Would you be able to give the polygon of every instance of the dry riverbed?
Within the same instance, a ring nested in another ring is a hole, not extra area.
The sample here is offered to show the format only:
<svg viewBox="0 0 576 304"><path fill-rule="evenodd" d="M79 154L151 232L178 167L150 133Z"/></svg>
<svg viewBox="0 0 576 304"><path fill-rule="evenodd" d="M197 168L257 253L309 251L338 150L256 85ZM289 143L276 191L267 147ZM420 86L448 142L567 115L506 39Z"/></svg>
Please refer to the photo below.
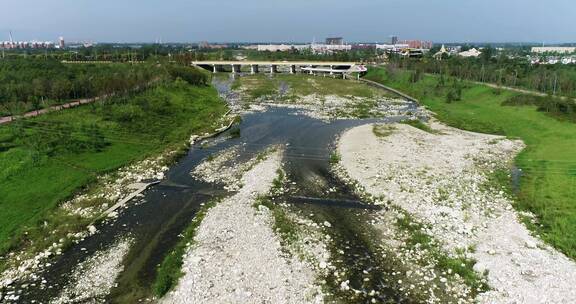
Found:
<svg viewBox="0 0 576 304"><path fill-rule="evenodd" d="M126 238L119 241L109 249L97 253L86 261L76 267L72 275L71 284L64 289L58 298L50 302L54 304L93 302L91 303L105 302L106 297L110 291L115 285L115 281L117 277L123 269L122 260L128 252L131 242L130 238Z"/></svg>
<svg viewBox="0 0 576 304"><path fill-rule="evenodd" d="M365 125L351 129L342 135L338 143L338 150L341 156L340 168L341 176L352 183L356 183L359 189L375 198L376 203L389 205L392 210L399 210L396 219L390 219L390 212L382 211L381 220L376 220L373 225L384 232L390 230L390 222L405 222L404 217L409 216L417 230L410 232L430 236L435 244L449 257L477 261L463 266L472 269L489 284L490 290L485 292L476 292L475 302L486 303L568 303L576 299L576 264L529 233L512 207L513 198L490 179L498 172L509 172L513 158L524 146L522 142L496 136L467 132L447 127L433 122L427 131L404 124L385 126ZM457 281L462 277L447 272L442 278L441 283Z"/></svg>
<svg viewBox="0 0 576 304"><path fill-rule="evenodd" d="M400 115L419 117L426 116L423 112L416 108L412 102L389 95L383 91L352 80L345 81L338 79L331 83L326 79L315 77L301 77L297 87L291 87L289 82L279 79L261 77L241 76L241 87L233 89L228 85L226 96L231 102L231 108L237 113L264 112L270 107L281 107L295 109L298 115L304 115L326 121L344 119L386 117ZM267 92L255 98L253 90L260 90L265 87ZM225 86L226 80L217 81L221 86ZM338 94L333 93L336 89Z"/></svg>
<svg viewBox="0 0 576 304"><path fill-rule="evenodd" d="M175 290L166 295L162 302L167 303L321 303L323 298L321 290L315 283L315 274L312 267L296 257L288 255L283 252L280 240L272 228L273 220L270 210L263 206L254 207L258 197L268 193L280 167L281 152L277 149L260 158L257 164L254 160L247 162L251 167L243 176L237 193L219 203L210 209L198 228L193 244L188 250L184 258L183 267L184 274ZM229 153L234 153L234 149L229 149L205 164L199 166L196 172L205 172L210 167L219 168L222 161L230 157Z"/></svg>

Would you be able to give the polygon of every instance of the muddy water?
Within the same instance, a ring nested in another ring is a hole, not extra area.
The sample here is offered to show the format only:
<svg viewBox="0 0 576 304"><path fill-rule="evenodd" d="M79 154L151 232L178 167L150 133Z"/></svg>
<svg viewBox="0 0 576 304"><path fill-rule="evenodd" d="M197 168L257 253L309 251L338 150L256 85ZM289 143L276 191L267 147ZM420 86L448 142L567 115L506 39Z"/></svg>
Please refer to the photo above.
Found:
<svg viewBox="0 0 576 304"><path fill-rule="evenodd" d="M364 229L361 223L372 211L330 172L329 156L338 135L347 128L374 121L370 120L341 120L330 123L295 114L291 109L271 108L266 112L243 115L240 127L241 137L232 139L225 133L207 145L198 145L191 148L188 154L172 167L162 182L146 191L143 197L132 203L112 222L103 224L98 227L99 232L76 245L55 260L40 276L47 281L46 285L23 288L20 299L21 303L37 302L46 303L57 297L65 286L74 283L71 274L77 265L83 262L96 252L113 246L119 239L128 236L135 241L124 261L124 268L117 280L117 286L105 298L93 299L99 302L126 303L133 302L151 297L151 286L156 274L156 267L178 240L178 236L191 221L202 204L214 198L229 195L219 186L204 183L192 177L189 172L208 156L235 145L240 147L237 161L247 160L271 145L285 144L285 168L291 180L298 184L297 194L284 198L298 209L314 214L320 222L326 220L333 223L332 236L342 251L335 251L342 265L350 274L350 287L361 290L378 290L379 296L364 294L354 297L354 302L364 302L373 298L393 302L403 301L395 291L393 284L386 281L385 263L369 241L371 232ZM216 87L230 98L236 97L225 83ZM328 283L338 290L336 278L328 278ZM396 116L385 121L392 121L402 119ZM338 190L329 193L330 188ZM344 294L335 296L348 297Z"/></svg>

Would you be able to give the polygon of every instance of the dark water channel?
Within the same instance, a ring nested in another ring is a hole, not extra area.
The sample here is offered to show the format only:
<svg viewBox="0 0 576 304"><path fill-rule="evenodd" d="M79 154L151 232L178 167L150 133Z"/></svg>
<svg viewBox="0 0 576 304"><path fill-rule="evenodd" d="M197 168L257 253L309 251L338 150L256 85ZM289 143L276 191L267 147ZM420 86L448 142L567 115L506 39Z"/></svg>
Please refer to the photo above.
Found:
<svg viewBox="0 0 576 304"><path fill-rule="evenodd" d="M373 207L367 206L330 172L329 155L334 149L333 145L338 135L347 128L377 120L340 120L329 123L296 114L290 109L272 108L265 112L242 115L240 138L231 138L225 133L205 144L193 146L187 155L171 168L162 182L146 191L143 198L134 201L112 222L99 225L97 233L76 245L51 262L51 266L39 275L47 281L45 288L29 286L22 290L20 301L24 303L47 303L58 296L64 287L72 282L71 274L77 265L85 261L96 252L113 246L119 239L128 236L134 240L127 256L124 260L124 269L117 280L117 285L106 299L94 299L94 302L121 303L131 303L151 297L151 285L155 278L157 266L178 240L178 236L191 221L202 204L214 198L229 195L221 186L204 183L190 176L192 169L208 156L235 145L240 147L238 161L248 160L271 145L285 144L285 169L290 180L296 182L296 191L283 198L298 210L314 214L320 223L325 220L333 224L332 237L343 251L333 252L350 274L350 286L356 289L377 290L379 295L359 295L351 302L364 303L374 298L380 301L405 302L386 280L383 262L368 242L370 232L363 229L359 222L372 211ZM328 279L328 284L337 284L336 279ZM370 281L366 281L366 270L369 270ZM391 121L400 120L401 116L385 120ZM331 192L327 189L337 189Z"/></svg>

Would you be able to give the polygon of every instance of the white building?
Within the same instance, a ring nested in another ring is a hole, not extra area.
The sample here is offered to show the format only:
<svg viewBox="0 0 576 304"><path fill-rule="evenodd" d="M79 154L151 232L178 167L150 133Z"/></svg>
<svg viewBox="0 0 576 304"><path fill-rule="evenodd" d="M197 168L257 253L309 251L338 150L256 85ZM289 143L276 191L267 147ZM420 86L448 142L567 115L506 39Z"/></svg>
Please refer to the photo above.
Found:
<svg viewBox="0 0 576 304"><path fill-rule="evenodd" d="M534 53L575 53L576 51L576 47L532 47L531 52Z"/></svg>
<svg viewBox="0 0 576 304"><path fill-rule="evenodd" d="M444 54L445 54L449 56L450 54L446 49L444 45L442 45L441 49L436 53L432 56L436 59L439 60L441 60Z"/></svg>
<svg viewBox="0 0 576 304"><path fill-rule="evenodd" d="M351 45L341 45L321 44L312 44L311 47L313 52L316 53L330 53L340 51L349 51L353 48L352 47Z"/></svg>
<svg viewBox="0 0 576 304"><path fill-rule="evenodd" d="M275 44L272 44L268 45L258 45L257 48L258 51L268 51L272 52L281 51L288 51L293 49L300 50L311 47L308 45L297 45Z"/></svg>
<svg viewBox="0 0 576 304"><path fill-rule="evenodd" d="M377 49L382 50L390 51L394 52L398 52L404 49L408 49L410 45L406 44L377 44L376 47Z"/></svg>
<svg viewBox="0 0 576 304"><path fill-rule="evenodd" d="M466 57L477 57L481 55L483 53L481 52L475 48L470 49L470 50L458 53L459 56Z"/></svg>

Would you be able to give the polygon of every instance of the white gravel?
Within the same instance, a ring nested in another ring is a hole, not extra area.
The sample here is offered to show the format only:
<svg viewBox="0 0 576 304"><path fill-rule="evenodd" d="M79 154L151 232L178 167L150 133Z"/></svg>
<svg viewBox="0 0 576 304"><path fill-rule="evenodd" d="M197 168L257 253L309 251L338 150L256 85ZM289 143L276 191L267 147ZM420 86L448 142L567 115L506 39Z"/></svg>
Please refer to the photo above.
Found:
<svg viewBox="0 0 576 304"><path fill-rule="evenodd" d="M314 284L315 276L313 270L296 258L284 255L279 238L272 229L273 218L265 207L257 211L252 207L257 197L267 193L280 165L280 154L276 152L247 172L242 179L243 186L237 194L219 203L208 212L198 229L194 245L189 249L184 259L183 270L185 274L176 289L166 295L162 302L167 303L320 303L323 298L318 287Z"/></svg>
<svg viewBox="0 0 576 304"><path fill-rule="evenodd" d="M434 123L433 127L442 133L433 134L402 124L396 125L391 135L377 138L372 131L372 125L365 125L349 130L341 137L338 148L342 158L342 165L350 177L358 182L370 193L401 207L430 227L428 232L441 242L445 249L453 253L457 248L466 250L468 256L477 260L475 271L489 270L488 281L493 290L480 295L476 300L481 303L574 303L576 296L576 264L532 235L519 220L511 205L511 201L500 189L486 189L487 174L493 170L509 165L514 155L524 147L521 142L508 140L502 137L461 131Z"/></svg>
<svg viewBox="0 0 576 304"><path fill-rule="evenodd" d="M309 117L326 121L337 119L352 119L357 117L357 112L359 108L371 103L376 104L368 110L370 117L384 117L401 115L410 116L422 116L426 114L420 110L413 111L410 108L411 103L405 100L399 99L394 99L382 96L371 98L352 96L325 95L311 94L312 95L301 96L291 101L282 101L277 98L265 98L257 101L258 104L249 106L248 112L255 111L262 111L262 106L277 107L281 107L295 109L299 115L304 115Z"/></svg>
<svg viewBox="0 0 576 304"><path fill-rule="evenodd" d="M88 302L93 303L103 302L110 291L115 285L115 281L117 277L123 269L122 262L130 247L131 243L131 239L125 238L109 249L95 254L84 262L78 265L72 274L70 285L65 287L58 298L50 302L52 304Z"/></svg>

